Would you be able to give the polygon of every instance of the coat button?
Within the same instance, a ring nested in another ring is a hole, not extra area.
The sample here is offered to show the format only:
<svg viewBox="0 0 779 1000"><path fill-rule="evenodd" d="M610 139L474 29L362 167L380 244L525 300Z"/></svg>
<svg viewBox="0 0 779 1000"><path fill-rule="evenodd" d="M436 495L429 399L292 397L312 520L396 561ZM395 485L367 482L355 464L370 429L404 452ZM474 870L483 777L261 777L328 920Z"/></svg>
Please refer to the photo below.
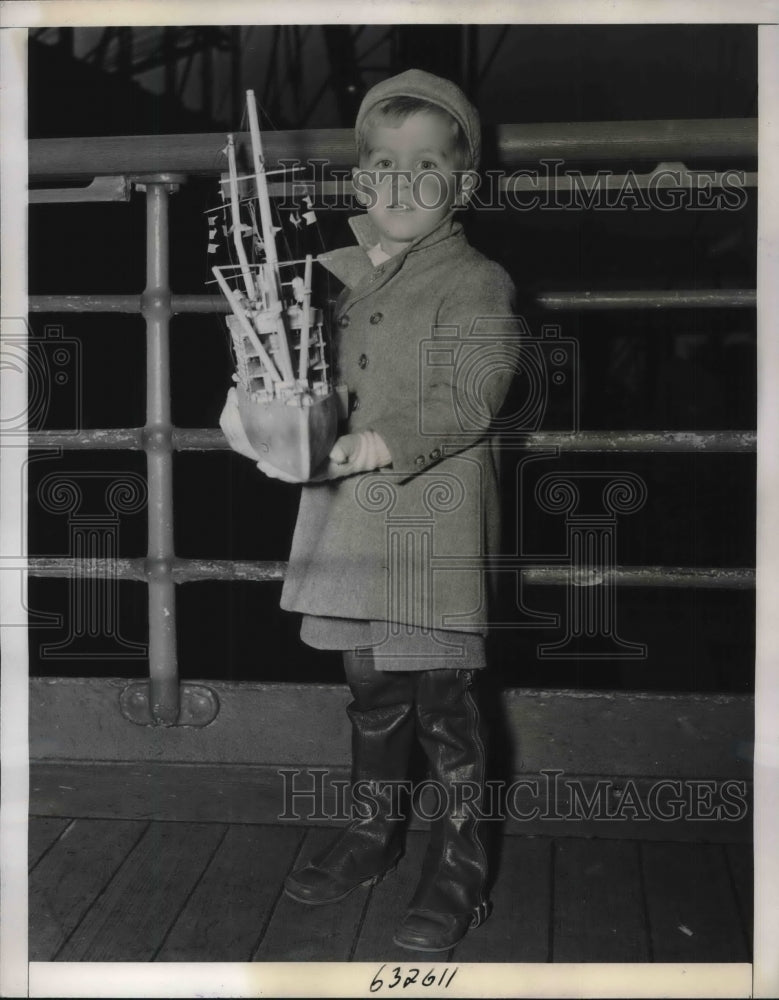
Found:
<svg viewBox="0 0 779 1000"><path fill-rule="evenodd" d="M348 315L344 314L345 315L340 316L338 320L338 326L343 329L349 326L350 320Z"/></svg>
<svg viewBox="0 0 779 1000"><path fill-rule="evenodd" d="M353 412L359 409L361 404L359 398L355 395L352 400L350 408L351 412Z"/></svg>
<svg viewBox="0 0 779 1000"><path fill-rule="evenodd" d="M383 314L380 312L374 312L370 317L370 324L376 325L380 323L383 318Z"/></svg>
<svg viewBox="0 0 779 1000"><path fill-rule="evenodd" d="M424 467L425 463L425 459L423 455L418 455L415 460L415 465L419 468Z"/></svg>
<svg viewBox="0 0 779 1000"><path fill-rule="evenodd" d="M430 459L435 462L441 458L441 452L439 448L435 448L430 454Z"/></svg>
<svg viewBox="0 0 779 1000"><path fill-rule="evenodd" d="M365 369L368 364L368 357L364 353L360 355L358 361L358 365L361 369Z"/></svg>

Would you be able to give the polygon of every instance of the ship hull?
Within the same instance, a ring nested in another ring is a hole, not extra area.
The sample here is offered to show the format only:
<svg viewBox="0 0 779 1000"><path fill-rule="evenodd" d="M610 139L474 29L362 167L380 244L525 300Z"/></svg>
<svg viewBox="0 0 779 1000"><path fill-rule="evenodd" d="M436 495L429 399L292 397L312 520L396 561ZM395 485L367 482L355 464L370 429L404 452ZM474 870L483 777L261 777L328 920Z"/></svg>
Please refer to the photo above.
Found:
<svg viewBox="0 0 779 1000"><path fill-rule="evenodd" d="M256 401L238 384L237 394L241 419L246 434L253 448L262 459L280 471L299 480L306 481L325 463L336 438L338 421L338 401L335 391L322 396L298 396L288 401L280 399Z"/></svg>

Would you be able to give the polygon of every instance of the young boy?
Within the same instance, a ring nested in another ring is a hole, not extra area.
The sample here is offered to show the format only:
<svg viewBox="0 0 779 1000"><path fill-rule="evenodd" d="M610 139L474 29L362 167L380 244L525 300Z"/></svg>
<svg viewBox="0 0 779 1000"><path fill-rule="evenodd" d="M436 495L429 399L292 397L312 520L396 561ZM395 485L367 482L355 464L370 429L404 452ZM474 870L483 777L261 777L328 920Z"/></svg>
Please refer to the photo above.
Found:
<svg viewBox="0 0 779 1000"><path fill-rule="evenodd" d="M352 726L352 788L371 800L325 852L286 878L285 892L298 902L314 905L338 901L363 884L375 884L400 858L400 819L392 793L405 778L415 735L424 749L439 794L420 883L394 939L399 946L431 952L447 950L487 917L487 864L479 820L485 776L485 736L472 689L473 673L485 666L486 596L484 557L497 552L498 515L497 452L491 433L514 371L519 346L511 281L502 268L470 247L454 212L467 202L480 158L479 115L454 83L414 69L374 86L363 99L355 124L360 167L352 172L358 200L368 213L349 220L360 245L323 255L319 260L346 285L335 307L337 374L351 395L348 423L331 451L328 469L304 487L280 606L303 614L301 637L314 648L343 650L346 677L353 699L347 710ZM234 448L257 460L241 429L234 400L229 397L220 423ZM276 478L286 478L260 460L259 469Z"/></svg>

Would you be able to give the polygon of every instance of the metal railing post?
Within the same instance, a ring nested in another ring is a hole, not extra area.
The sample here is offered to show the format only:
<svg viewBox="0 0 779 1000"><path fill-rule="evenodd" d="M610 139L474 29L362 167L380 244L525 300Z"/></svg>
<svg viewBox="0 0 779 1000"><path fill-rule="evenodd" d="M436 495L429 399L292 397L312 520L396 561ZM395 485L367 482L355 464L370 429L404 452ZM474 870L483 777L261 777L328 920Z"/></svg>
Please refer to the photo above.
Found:
<svg viewBox="0 0 779 1000"><path fill-rule="evenodd" d="M144 577L148 586L149 642L149 683L129 683L120 695L120 710L128 720L140 724L206 726L213 720L219 711L218 697L208 686L179 682L177 658L173 489L173 431L171 416L169 323L173 310L169 278L169 242L168 209L169 197L187 177L180 174L156 174L132 178L138 190L146 192L146 286L141 297L141 311L146 323L147 345L147 418L141 437L147 460L148 522L148 547L144 567Z"/></svg>
<svg viewBox="0 0 779 1000"><path fill-rule="evenodd" d="M147 418L143 436L147 460L148 492L148 548L146 564L148 583L150 686L149 707L153 723L172 726L179 718L180 701L176 641L175 586L172 575L174 552L169 322L172 314L169 281L169 250L168 205L169 194L178 189L175 180L168 175L146 178L140 188L146 190L146 285L142 298L142 311L146 324L147 354Z"/></svg>

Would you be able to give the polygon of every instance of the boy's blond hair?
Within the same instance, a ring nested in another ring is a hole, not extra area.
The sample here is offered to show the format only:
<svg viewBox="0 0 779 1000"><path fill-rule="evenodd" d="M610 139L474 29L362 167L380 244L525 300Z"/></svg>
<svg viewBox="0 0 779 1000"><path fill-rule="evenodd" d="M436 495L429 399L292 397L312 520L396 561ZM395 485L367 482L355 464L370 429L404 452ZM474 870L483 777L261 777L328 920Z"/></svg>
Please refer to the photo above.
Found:
<svg viewBox="0 0 779 1000"><path fill-rule="evenodd" d="M479 113L459 87L451 81L419 69L410 69L382 81L370 88L363 98L357 113L355 125L355 133L358 146L364 129L364 123L374 109L384 106L386 102L400 98L411 99L422 102L426 110L434 110L451 117L459 126L468 149L465 169L478 170L481 156L481 129ZM404 116L412 113L406 109Z"/></svg>
<svg viewBox="0 0 779 1000"><path fill-rule="evenodd" d="M406 96L398 96L389 98L372 107L359 122L356 134L357 153L360 163L367 152L366 135L369 128L384 123L400 124L414 114L425 113L437 115L451 127L456 167L462 170L469 170L473 168L473 159L470 145L458 121L442 107L424 99Z"/></svg>

